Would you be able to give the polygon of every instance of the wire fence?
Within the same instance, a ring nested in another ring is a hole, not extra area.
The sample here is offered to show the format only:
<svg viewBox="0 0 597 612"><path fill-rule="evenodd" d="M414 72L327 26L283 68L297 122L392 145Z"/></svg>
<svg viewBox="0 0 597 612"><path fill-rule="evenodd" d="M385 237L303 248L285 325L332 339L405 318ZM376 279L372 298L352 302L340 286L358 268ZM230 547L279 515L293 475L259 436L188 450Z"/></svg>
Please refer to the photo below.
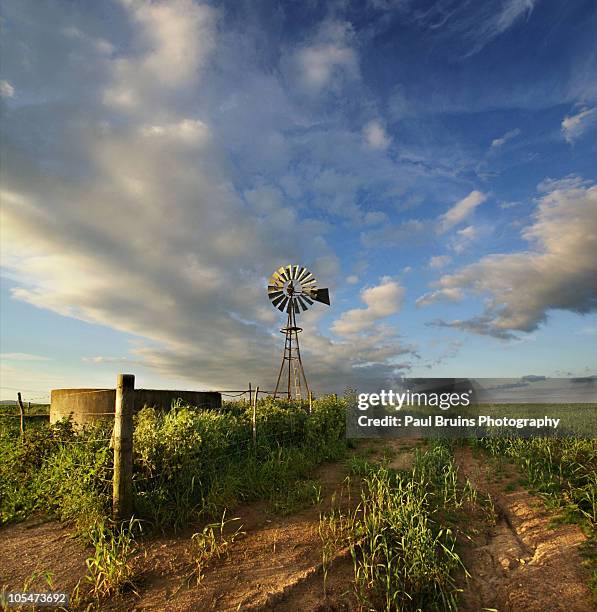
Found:
<svg viewBox="0 0 597 612"><path fill-rule="evenodd" d="M75 430L71 432L73 437L66 436L59 428L56 437L46 438L52 443L68 446L75 445L108 445L114 452L113 465L103 465L102 468L111 473L111 479L102 478L96 471L97 464L69 463L73 468L94 471L93 477L113 485L114 517L121 517L132 511L132 493L134 484L162 478L162 474L143 473L144 467L133 455L133 431L134 377L130 375L120 375L118 381L119 385L124 385L123 378L130 376L133 384L127 390L119 386L119 393L115 394L115 410L96 412L76 412L76 417L88 417L92 420L104 417L110 417L114 419L111 436L86 437L89 433ZM290 421L290 427L281 431L264 431L259 427L256 412L258 398L276 394L250 385L248 389L217 390L210 393L218 393L222 396L236 399L248 396L249 404L252 408L252 421L248 429L237 439L230 437L228 449L214 455L206 448L206 467L212 470L219 469L226 464L253 456L266 447L284 446L298 442L297 435L301 430ZM0 411L0 418L9 419L20 419L21 440L25 439L25 419L34 418L50 418L49 412L28 412L31 408L49 404L51 400L51 394L35 390L18 389L10 387L0 387L0 389L18 391L18 401L13 405L3 405L4 410L18 408L19 412L8 413ZM90 389L88 390L74 390L66 394L67 398L117 390L115 389ZM22 396L23 390L36 395ZM122 482L130 484L122 489ZM130 441L123 444L123 438ZM125 390L129 394L127 400ZM126 500L129 495L128 506Z"/></svg>
<svg viewBox="0 0 597 612"><path fill-rule="evenodd" d="M0 418L25 418L23 419L35 418L50 417L50 412L37 412L33 413L29 411L32 407L39 406L50 406L51 402L51 393L46 393L42 395L20 397L24 409L23 413L17 412L6 412L6 410L15 409L19 407L18 401L0 406ZM229 390L201 391L201 393L218 393L222 396L229 398L240 398L248 395L248 401L252 402L253 398L276 395L273 392L250 386L248 389L240 390ZM98 393L103 393L116 390L108 388L101 389L81 390L74 390L66 394L67 398ZM102 412L85 412L77 411L77 415L87 417L114 416L114 411ZM12 387L0 386L0 389L19 391L18 388ZM27 389L21 389L21 391L27 391Z"/></svg>

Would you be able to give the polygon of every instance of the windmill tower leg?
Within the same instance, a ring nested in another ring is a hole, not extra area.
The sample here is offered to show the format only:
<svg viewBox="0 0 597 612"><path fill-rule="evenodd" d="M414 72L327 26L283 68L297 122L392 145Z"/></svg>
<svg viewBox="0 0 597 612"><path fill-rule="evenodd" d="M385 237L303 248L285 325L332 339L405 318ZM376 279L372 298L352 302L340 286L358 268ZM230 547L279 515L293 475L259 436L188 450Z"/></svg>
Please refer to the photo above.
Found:
<svg viewBox="0 0 597 612"><path fill-rule="evenodd" d="M296 323L296 314L292 311L293 327L295 334L295 354L294 358L295 374L297 397L298 399L302 399L302 390L301 377L304 384L307 398L310 392L301 358L298 335L300 329Z"/></svg>
<svg viewBox="0 0 597 612"><path fill-rule="evenodd" d="M280 394L285 393L280 390L280 383L281 383L285 367L287 365L290 371L290 361L292 354L292 339L291 335L292 321L291 314L289 311L286 327L280 331L285 331L285 342L282 360L276 384L275 390L273 395L274 399ZM288 375L288 385L287 396L290 400L290 372Z"/></svg>
<svg viewBox="0 0 597 612"><path fill-rule="evenodd" d="M309 389L301 359L298 334L302 329L297 326L294 306L290 304L286 327L281 330L285 335L285 343L283 356L273 397L275 398L279 395L285 395L289 399L297 399L301 400L303 397L303 382L308 398ZM286 386L286 391L280 391L281 383Z"/></svg>

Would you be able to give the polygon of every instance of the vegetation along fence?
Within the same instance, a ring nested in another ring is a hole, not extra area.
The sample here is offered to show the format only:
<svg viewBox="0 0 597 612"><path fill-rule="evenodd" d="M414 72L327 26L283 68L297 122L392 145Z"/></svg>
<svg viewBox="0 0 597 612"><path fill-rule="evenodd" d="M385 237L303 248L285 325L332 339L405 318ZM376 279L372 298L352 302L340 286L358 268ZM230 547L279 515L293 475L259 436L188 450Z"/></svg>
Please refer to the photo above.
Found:
<svg viewBox="0 0 597 612"><path fill-rule="evenodd" d="M39 510L48 511L63 519L77 521L82 534L110 516L119 524L134 515L148 521L157 529L177 528L200 516L215 514L236 501L266 497L280 508L289 502L288 495L311 495L310 473L314 466L343 452L346 443L344 433L344 402L333 396L302 402L274 400L258 387L249 386L249 390L221 392L233 400L225 402L220 410L202 410L181 402L170 410L135 406L135 380L133 375L121 374L117 379L114 412L105 413L104 418L79 426L66 419L50 424L42 406L20 400L18 413L5 405L0 413L0 499L0 524L24 518ZM285 485L299 481L305 490Z"/></svg>

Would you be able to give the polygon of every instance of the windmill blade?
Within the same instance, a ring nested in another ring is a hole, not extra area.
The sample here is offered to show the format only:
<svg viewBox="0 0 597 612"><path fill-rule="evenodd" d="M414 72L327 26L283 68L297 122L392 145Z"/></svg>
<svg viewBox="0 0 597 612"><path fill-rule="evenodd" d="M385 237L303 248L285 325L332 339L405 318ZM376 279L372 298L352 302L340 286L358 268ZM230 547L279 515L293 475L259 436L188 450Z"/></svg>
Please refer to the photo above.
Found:
<svg viewBox="0 0 597 612"><path fill-rule="evenodd" d="M303 293L301 296L302 299L308 303L308 305L312 305L313 303L313 301L306 295L308 294Z"/></svg>
<svg viewBox="0 0 597 612"><path fill-rule="evenodd" d="M295 313L296 311L295 302L296 298L292 297L294 298L289 299L289 302L287 307L286 310L287 313L292 313L290 312L294 309Z"/></svg>
<svg viewBox="0 0 597 612"><path fill-rule="evenodd" d="M280 267L277 271L278 274L281 279L285 282L291 279L287 276L286 270L284 267Z"/></svg>
<svg viewBox="0 0 597 612"><path fill-rule="evenodd" d="M285 310L286 306L290 301L290 300L288 297L284 296L283 297L281 301L277 307L279 310L283 312Z"/></svg>
<svg viewBox="0 0 597 612"><path fill-rule="evenodd" d="M293 269L293 276L292 278L296 280L298 278L299 268L301 266L295 265Z"/></svg>
<svg viewBox="0 0 597 612"><path fill-rule="evenodd" d="M269 280L269 284L283 283L284 282L277 270L271 275L271 276Z"/></svg>
<svg viewBox="0 0 597 612"><path fill-rule="evenodd" d="M320 288L315 291L315 295L313 298L314 300L327 305L330 306L329 289L327 288Z"/></svg>
<svg viewBox="0 0 597 612"><path fill-rule="evenodd" d="M302 309L303 312L307 310L308 306L305 302L301 296L297 296L297 300Z"/></svg>
<svg viewBox="0 0 597 612"><path fill-rule="evenodd" d="M292 280L293 278L293 266L291 265L287 265L285 268L286 274L289 280Z"/></svg>
<svg viewBox="0 0 597 612"><path fill-rule="evenodd" d="M301 285L308 284L316 283L316 280L312 273L308 272L308 274L300 281Z"/></svg>
<svg viewBox="0 0 597 612"><path fill-rule="evenodd" d="M285 295L283 291L276 291L274 292L269 292L268 295L270 299L272 301L278 297Z"/></svg>
<svg viewBox="0 0 597 612"><path fill-rule="evenodd" d="M310 273L309 270L304 267L302 267L297 278L297 279L301 284L304 278L305 280L306 278Z"/></svg>
<svg viewBox="0 0 597 612"><path fill-rule="evenodd" d="M267 289L269 294L270 293L275 291L279 291L283 289L283 284L281 283L279 284L269 284Z"/></svg>
<svg viewBox="0 0 597 612"><path fill-rule="evenodd" d="M272 303L275 307L279 307L278 305L280 304L285 297L283 293L277 297L272 299Z"/></svg>

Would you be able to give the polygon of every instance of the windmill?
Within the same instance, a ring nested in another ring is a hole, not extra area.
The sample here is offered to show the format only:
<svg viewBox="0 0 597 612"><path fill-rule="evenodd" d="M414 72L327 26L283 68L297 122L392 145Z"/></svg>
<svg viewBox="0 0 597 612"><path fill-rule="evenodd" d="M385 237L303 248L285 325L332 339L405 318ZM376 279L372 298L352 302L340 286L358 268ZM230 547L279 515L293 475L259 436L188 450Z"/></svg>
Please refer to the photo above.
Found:
<svg viewBox="0 0 597 612"><path fill-rule="evenodd" d="M297 265L289 265L278 268L270 277L268 285L268 295L273 305L281 311L287 313L287 324L280 331L285 334L285 343L282 361L274 393L274 399L279 395L286 395L290 399L302 399L303 384L308 398L309 389L300 354L298 334L303 331L296 323L296 315L307 310L314 301L330 305L328 288L317 288L317 281L311 272L304 267ZM288 377L283 375L286 368Z"/></svg>

